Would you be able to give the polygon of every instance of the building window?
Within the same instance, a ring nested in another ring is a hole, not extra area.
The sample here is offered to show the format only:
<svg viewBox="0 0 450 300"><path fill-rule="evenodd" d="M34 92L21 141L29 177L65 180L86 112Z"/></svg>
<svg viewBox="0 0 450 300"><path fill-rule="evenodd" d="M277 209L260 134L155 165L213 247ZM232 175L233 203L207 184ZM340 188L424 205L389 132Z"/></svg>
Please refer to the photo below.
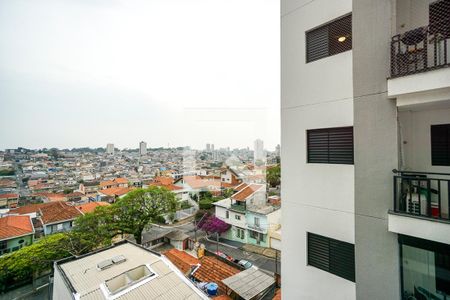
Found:
<svg viewBox="0 0 450 300"><path fill-rule="evenodd" d="M353 127L342 127L307 130L307 159L308 163L346 164L353 164L354 162Z"/></svg>
<svg viewBox="0 0 450 300"><path fill-rule="evenodd" d="M226 217L228 220L229 216L229 211L226 211Z"/></svg>
<svg viewBox="0 0 450 300"><path fill-rule="evenodd" d="M307 245L308 265L315 267L351 281L355 282L355 271L354 248L353 244L337 240L323 236L311 233L307 233Z"/></svg>
<svg viewBox="0 0 450 300"><path fill-rule="evenodd" d="M237 220L241 220L241 216L239 215L235 215L235 219Z"/></svg>
<svg viewBox="0 0 450 300"><path fill-rule="evenodd" d="M450 295L450 246L448 245L407 236L400 235L399 237L401 260L402 295L407 299L449 299Z"/></svg>
<svg viewBox="0 0 450 300"><path fill-rule="evenodd" d="M256 227L260 227L260 219L258 217L254 217L254 223Z"/></svg>
<svg viewBox="0 0 450 300"><path fill-rule="evenodd" d="M431 125L431 141L432 165L439 166L450 166L450 124L442 124L440 125Z"/></svg>
<svg viewBox="0 0 450 300"><path fill-rule="evenodd" d="M236 234L238 238L243 239L245 238L245 231L242 229L238 228L235 230L237 230Z"/></svg>
<svg viewBox="0 0 450 300"><path fill-rule="evenodd" d="M308 63L323 58L347 51L352 49L352 17L351 14L306 32L306 62Z"/></svg>

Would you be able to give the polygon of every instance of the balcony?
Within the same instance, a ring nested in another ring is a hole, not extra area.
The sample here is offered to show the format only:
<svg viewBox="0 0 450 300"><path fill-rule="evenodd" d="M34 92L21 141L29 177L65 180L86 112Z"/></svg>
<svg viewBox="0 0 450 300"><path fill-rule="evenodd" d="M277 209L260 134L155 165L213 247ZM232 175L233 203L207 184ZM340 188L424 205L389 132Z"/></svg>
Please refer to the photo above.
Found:
<svg viewBox="0 0 450 300"><path fill-rule="evenodd" d="M397 175L394 175L394 212L407 214L413 216L417 216L425 218L444 220L450 222L449 210L450 174L444 173L416 172L404 171L397 171Z"/></svg>
<svg viewBox="0 0 450 300"><path fill-rule="evenodd" d="M411 171L398 171L394 170L393 183L393 210L389 211L388 220L389 231L401 234L432 240L439 242L450 243L450 217L449 213L450 201L450 174L446 173L417 172Z"/></svg>
<svg viewBox="0 0 450 300"><path fill-rule="evenodd" d="M231 204L229 209L237 212L245 213L246 209L245 201L244 203L237 202L232 204Z"/></svg>
<svg viewBox="0 0 450 300"><path fill-rule="evenodd" d="M419 27L403 33L393 36L391 42L391 78L393 78L410 75L433 70L450 66L449 52L450 48L450 18L446 18L435 22L427 26Z"/></svg>
<svg viewBox="0 0 450 300"><path fill-rule="evenodd" d="M390 76L388 80L388 97L396 100L397 108L407 110L418 108L437 109L443 104L448 105L450 100L450 2L442 0L429 2L423 1L396 0L396 34L391 38L390 47Z"/></svg>

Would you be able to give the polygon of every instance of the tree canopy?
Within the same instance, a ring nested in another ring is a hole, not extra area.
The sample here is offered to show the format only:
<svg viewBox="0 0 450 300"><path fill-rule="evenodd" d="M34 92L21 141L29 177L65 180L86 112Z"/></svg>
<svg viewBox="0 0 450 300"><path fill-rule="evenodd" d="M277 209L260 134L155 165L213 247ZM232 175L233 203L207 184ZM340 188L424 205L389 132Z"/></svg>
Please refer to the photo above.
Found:
<svg viewBox="0 0 450 300"><path fill-rule="evenodd" d="M267 169L266 178L270 186L274 187L280 185L281 181L280 182L281 174L281 170L280 165L277 165L273 167Z"/></svg>
<svg viewBox="0 0 450 300"><path fill-rule="evenodd" d="M230 225L221 220L215 216L213 215L205 214L201 220L199 222L197 226L200 229L204 230L207 234L216 233L221 234L227 231L230 227Z"/></svg>

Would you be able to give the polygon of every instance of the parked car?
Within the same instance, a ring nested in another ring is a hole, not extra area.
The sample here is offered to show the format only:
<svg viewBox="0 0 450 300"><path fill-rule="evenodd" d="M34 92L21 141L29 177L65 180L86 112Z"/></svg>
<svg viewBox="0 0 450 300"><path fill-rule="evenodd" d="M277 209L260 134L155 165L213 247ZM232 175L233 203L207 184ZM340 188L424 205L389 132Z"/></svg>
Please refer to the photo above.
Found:
<svg viewBox="0 0 450 300"><path fill-rule="evenodd" d="M216 251L215 254L221 257L230 261L236 261L233 259L234 258L220 251Z"/></svg>
<svg viewBox="0 0 450 300"><path fill-rule="evenodd" d="M246 269L248 269L252 267L253 265L252 263L246 260L240 260L236 263L238 264Z"/></svg>

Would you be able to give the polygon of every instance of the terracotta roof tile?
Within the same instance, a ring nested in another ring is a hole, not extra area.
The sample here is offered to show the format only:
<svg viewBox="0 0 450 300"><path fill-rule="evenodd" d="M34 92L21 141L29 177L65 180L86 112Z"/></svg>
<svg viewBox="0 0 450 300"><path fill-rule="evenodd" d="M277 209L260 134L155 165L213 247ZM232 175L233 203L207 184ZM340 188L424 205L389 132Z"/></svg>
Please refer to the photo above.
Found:
<svg viewBox="0 0 450 300"><path fill-rule="evenodd" d="M108 196L121 196L126 194L132 190L131 188L125 187L111 187L113 188L109 188L98 191L101 193Z"/></svg>
<svg viewBox="0 0 450 300"><path fill-rule="evenodd" d="M243 189L249 185L246 183L242 183L238 185L234 188L235 191L239 191Z"/></svg>
<svg viewBox="0 0 450 300"><path fill-rule="evenodd" d="M30 217L28 216L7 216L0 219L0 240L7 239L28 234L32 234L34 232Z"/></svg>
<svg viewBox="0 0 450 300"><path fill-rule="evenodd" d="M191 266L197 265L200 261L196 258L183 251L181 251L177 249L171 249L163 253L173 264L185 274L186 274L191 270Z"/></svg>
<svg viewBox="0 0 450 300"><path fill-rule="evenodd" d="M0 199L6 199L15 198L19 198L19 195L14 193L10 193L6 194L0 194Z"/></svg>
<svg viewBox="0 0 450 300"><path fill-rule="evenodd" d="M65 202L59 201L61 202L55 202L50 205L40 208L40 212L41 218L43 224L48 224L66 220L71 220L83 214L75 207L70 205Z"/></svg>
<svg viewBox="0 0 450 300"><path fill-rule="evenodd" d="M95 209L96 208L100 206L106 206L110 205L109 203L99 201L101 202L91 202L77 206L76 207L78 210L84 213L89 213L94 211Z"/></svg>
<svg viewBox="0 0 450 300"><path fill-rule="evenodd" d="M40 203L38 204L31 204L27 205L14 209L10 210L9 214L17 214L21 215L25 214L34 213L39 211L41 207L43 207L53 204L51 203Z"/></svg>
<svg viewBox="0 0 450 300"><path fill-rule="evenodd" d="M129 181L125 178L116 178L112 180L104 181L100 182L100 187L112 186L122 184L127 184L128 182Z"/></svg>
<svg viewBox="0 0 450 300"><path fill-rule="evenodd" d="M219 295L219 296L212 298L215 300L233 300L230 296L226 295Z"/></svg>
<svg viewBox="0 0 450 300"><path fill-rule="evenodd" d="M251 184L246 187L238 192L232 195L231 199L238 201L244 201L250 196L258 190L262 188L265 185L257 184Z"/></svg>
<svg viewBox="0 0 450 300"><path fill-rule="evenodd" d="M204 256L200 261L201 266L197 269L193 275L193 277L202 282L214 282L219 285L219 293L225 293L227 287L221 281L240 272L240 270L229 265L212 256Z"/></svg>

